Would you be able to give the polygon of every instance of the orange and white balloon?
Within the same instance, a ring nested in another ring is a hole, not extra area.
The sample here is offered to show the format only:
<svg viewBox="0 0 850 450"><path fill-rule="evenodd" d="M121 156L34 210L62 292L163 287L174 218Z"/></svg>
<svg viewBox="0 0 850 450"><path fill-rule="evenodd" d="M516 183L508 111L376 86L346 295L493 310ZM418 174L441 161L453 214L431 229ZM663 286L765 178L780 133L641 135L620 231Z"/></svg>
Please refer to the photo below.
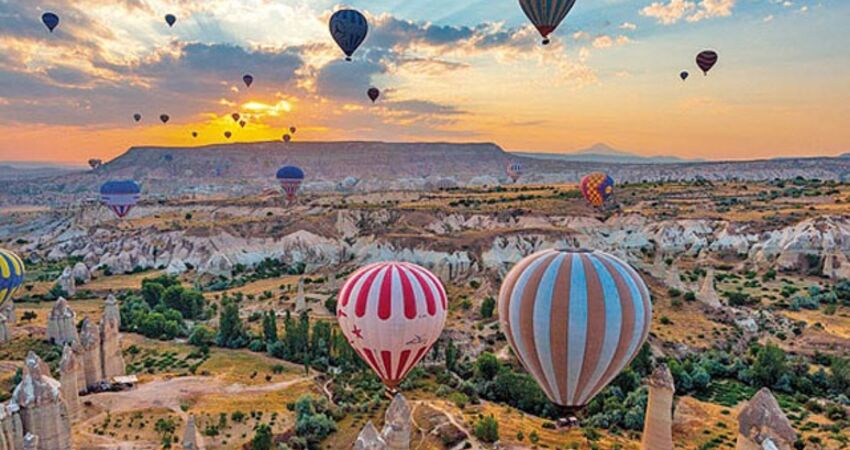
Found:
<svg viewBox="0 0 850 450"><path fill-rule="evenodd" d="M597 251L575 250L545 250L529 256L517 263L506 276L499 294L499 315L502 329L519 360L553 402L567 407L579 407L586 404L621 372L639 352L649 333L652 313L649 290L637 272L626 263L611 255Z"/></svg>
<svg viewBox="0 0 850 450"><path fill-rule="evenodd" d="M339 294L337 310L338 321L342 331L358 354L374 371L387 387L395 388L409 372L427 353L443 331L447 315L447 297L445 289L439 279L425 268L411 263L397 262L381 262L367 265L349 276Z"/></svg>

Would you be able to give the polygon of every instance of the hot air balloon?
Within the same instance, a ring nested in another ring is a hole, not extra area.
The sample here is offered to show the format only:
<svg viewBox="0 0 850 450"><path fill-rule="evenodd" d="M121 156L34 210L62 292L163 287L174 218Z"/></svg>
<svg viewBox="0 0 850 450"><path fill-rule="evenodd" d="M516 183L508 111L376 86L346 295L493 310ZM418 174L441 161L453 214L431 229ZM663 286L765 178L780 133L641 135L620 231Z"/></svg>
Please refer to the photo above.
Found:
<svg viewBox="0 0 850 450"><path fill-rule="evenodd" d="M284 134L282 137L283 141L287 143L289 143L290 142L292 138L291 135L287 134Z"/></svg>
<svg viewBox="0 0 850 450"><path fill-rule="evenodd" d="M169 162L173 161L173 155L169 154L165 154L164 156L163 154L163 160L167 162Z"/></svg>
<svg viewBox="0 0 850 450"><path fill-rule="evenodd" d="M580 190L585 199L594 207L600 207L612 196L615 183L612 177L604 173L596 172L587 175L583 177L580 183Z"/></svg>
<svg viewBox="0 0 850 450"><path fill-rule="evenodd" d="M246 121L242 120L239 123L240 127L243 128L246 126Z"/></svg>
<svg viewBox="0 0 850 450"><path fill-rule="evenodd" d="M254 80L254 77L250 74L245 74L243 77L243 82L244 82L246 86L250 88Z"/></svg>
<svg viewBox="0 0 850 450"><path fill-rule="evenodd" d="M287 197L288 201L291 202L295 199L297 193L305 177L303 170L301 168L294 166L284 166L278 170L276 176Z"/></svg>
<svg viewBox="0 0 850 450"><path fill-rule="evenodd" d="M360 357L368 364L387 387L394 389L414 366L425 356L443 331L447 315L447 297L445 289L439 279L426 269L415 264L400 262L381 262L368 265L358 270L348 277L338 296L337 315L341 330Z"/></svg>
<svg viewBox="0 0 850 450"><path fill-rule="evenodd" d="M25 275L25 266L22 260L14 253L4 249L0 249L0 305L9 300L10 302L23 284ZM5 319L12 319L10 316Z"/></svg>
<svg viewBox="0 0 850 450"><path fill-rule="evenodd" d="M293 126L289 128L291 134L295 134L297 130L297 128Z"/></svg>
<svg viewBox="0 0 850 450"><path fill-rule="evenodd" d="M239 113L233 113L231 116L234 122L238 122L240 120L241 116Z"/></svg>
<svg viewBox="0 0 850 450"><path fill-rule="evenodd" d="M198 132L194 131L192 133L192 137L195 138L199 137L198 136Z"/></svg>
<svg viewBox="0 0 850 450"><path fill-rule="evenodd" d="M169 115L165 114L161 114L163 115L160 115L160 119L163 124L166 124L170 119Z"/></svg>
<svg viewBox="0 0 850 450"><path fill-rule="evenodd" d="M373 87L369 89L368 88L367 95L374 104L376 101L380 96L380 90L374 87Z"/></svg>
<svg viewBox="0 0 850 450"><path fill-rule="evenodd" d="M226 139L230 139L232 136L232 132L228 131L226 131L225 130L224 135Z"/></svg>
<svg viewBox="0 0 850 450"><path fill-rule="evenodd" d="M560 405L573 408L585 405L623 370L637 354L649 334L652 312L649 290L635 270L616 257L599 251L549 249L530 255L516 264L506 276L500 290L498 308L501 327L511 347L524 367L537 381L551 401Z"/></svg>
<svg viewBox="0 0 850 450"><path fill-rule="evenodd" d="M142 120L142 115L138 113L135 113L133 116L134 121L136 122L140 122L141 118Z"/></svg>
<svg viewBox="0 0 850 450"><path fill-rule="evenodd" d="M45 12L42 16L42 21L47 28L51 34L58 25L60 21L59 16L54 13L50 12Z"/></svg>
<svg viewBox="0 0 850 450"><path fill-rule="evenodd" d="M346 55L346 60L350 61L353 54L365 39L368 32L368 24L366 18L359 12L355 10L346 9L340 10L333 14L330 20L329 26L332 37Z"/></svg>
<svg viewBox="0 0 850 450"><path fill-rule="evenodd" d="M88 164L93 170L99 168L103 164L101 159L88 159Z"/></svg>
<svg viewBox="0 0 850 450"><path fill-rule="evenodd" d="M138 184L132 180L111 180L103 184L100 189L102 201L120 218L124 218L136 204L140 197L141 190Z"/></svg>
<svg viewBox="0 0 850 450"><path fill-rule="evenodd" d="M680 73L680 77L682 81L684 81L689 77L689 73L687 71L683 71Z"/></svg>
<svg viewBox="0 0 850 450"><path fill-rule="evenodd" d="M550 42L549 35L554 32L570 11L576 0L519 0L520 5L525 13L544 39L542 43L547 46Z"/></svg>
<svg viewBox="0 0 850 450"><path fill-rule="evenodd" d="M508 163L506 170L508 176L515 184L523 173L523 166L519 161L513 160Z"/></svg>
<svg viewBox="0 0 850 450"><path fill-rule="evenodd" d="M707 75L708 71L715 65L718 59L718 54L714 51L710 50L706 50L698 54L696 58L696 62L698 66L704 73L704 75Z"/></svg>
<svg viewBox="0 0 850 450"><path fill-rule="evenodd" d="M169 27L173 27L177 20L176 16L175 16L172 14L168 14L165 16L165 20Z"/></svg>

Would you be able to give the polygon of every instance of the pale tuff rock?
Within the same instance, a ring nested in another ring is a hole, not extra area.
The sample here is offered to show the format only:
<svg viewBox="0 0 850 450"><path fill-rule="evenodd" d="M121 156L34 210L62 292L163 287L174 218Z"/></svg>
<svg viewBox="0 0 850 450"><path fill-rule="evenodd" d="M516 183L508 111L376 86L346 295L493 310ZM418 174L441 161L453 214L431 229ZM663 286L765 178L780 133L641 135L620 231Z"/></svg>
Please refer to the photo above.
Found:
<svg viewBox="0 0 850 450"><path fill-rule="evenodd" d="M80 406L78 380L80 367L71 345L66 344L63 349L62 356L59 367L61 389L67 408L69 417L71 421L75 420L78 416Z"/></svg>
<svg viewBox="0 0 850 450"><path fill-rule="evenodd" d="M81 354L83 373L85 382L84 387L86 388L104 380L102 368L101 349L100 331L97 326L91 321L89 317L85 317L81 323L80 342Z"/></svg>
<svg viewBox="0 0 850 450"><path fill-rule="evenodd" d="M385 415L385 424L382 430L381 435L389 450L408 450L410 447L411 429L411 410L409 405L405 398L401 394L397 394L389 406Z"/></svg>
<svg viewBox="0 0 850 450"><path fill-rule="evenodd" d="M10 299L0 306L0 313L5 317L8 324L13 325L16 323L16 314L14 302Z"/></svg>
<svg viewBox="0 0 850 450"><path fill-rule="evenodd" d="M665 279L665 283L668 287L677 289L681 290L685 289L684 283L681 280L680 274L678 269L675 264L671 264L666 271Z"/></svg>
<svg viewBox="0 0 850 450"><path fill-rule="evenodd" d="M172 259L167 265L165 270L167 274L172 275L177 275L187 272L188 268L183 260L177 259Z"/></svg>
<svg viewBox="0 0 850 450"><path fill-rule="evenodd" d="M785 270L792 270L809 269L813 259L826 264L824 258L830 255L840 254L845 256L850 254L850 219L827 216L819 217L805 220L795 225L766 233L750 250L749 259L761 263L768 263L774 261L779 268ZM824 275L834 275L835 261L831 261L833 273Z"/></svg>
<svg viewBox="0 0 850 450"><path fill-rule="evenodd" d="M72 275L74 279L76 284L85 284L90 282L92 277L90 272L86 264L82 262L77 262L73 267L72 271Z"/></svg>
<svg viewBox="0 0 850 450"><path fill-rule="evenodd" d="M709 267L706 271L706 274L700 289L697 295L697 299L701 302L713 308L718 308L722 307L719 296L716 291L714 286L715 280L715 271L713 267Z"/></svg>
<svg viewBox="0 0 850 450"><path fill-rule="evenodd" d="M227 256L222 253L217 253L210 257L206 264L200 267L200 272L217 276L230 276L232 273L234 264Z"/></svg>
<svg viewBox="0 0 850 450"><path fill-rule="evenodd" d="M76 325L76 316L65 298L60 297L55 303L48 317L48 324L47 335L50 342L57 345L63 345L69 343L74 343L79 341Z"/></svg>
<svg viewBox="0 0 850 450"><path fill-rule="evenodd" d="M649 379L649 395L641 446L642 450L673 450L672 431L672 421L673 399L675 389L673 376L666 364L661 364L654 371Z"/></svg>
<svg viewBox="0 0 850 450"><path fill-rule="evenodd" d="M7 320L4 314L0 313L0 344L6 343L10 341L12 336L12 327L11 322L7 321Z"/></svg>
<svg viewBox="0 0 850 450"><path fill-rule="evenodd" d="M772 445L778 450L792 450L798 436L769 389L763 387L748 403L741 411L738 417L739 427L736 450L759 450L765 448L765 443L769 441L768 446Z"/></svg>
<svg viewBox="0 0 850 450"><path fill-rule="evenodd" d="M388 449L387 445L380 436L377 430L371 421L369 421L360 432L354 446L354 450L386 450Z"/></svg>
<svg viewBox="0 0 850 450"><path fill-rule="evenodd" d="M11 402L19 408L19 414L23 431L38 436L40 440L39 448L50 450L71 450L71 432L70 421L66 405L62 395L60 385L58 381L50 377L48 368L35 353L30 352L26 359L22 381L14 390Z"/></svg>
<svg viewBox="0 0 850 450"><path fill-rule="evenodd" d="M300 278L298 284L295 305L295 312L299 313L306 310L307 307L304 290L304 283L303 278Z"/></svg>
<svg viewBox="0 0 850 450"><path fill-rule="evenodd" d="M827 277L834 279L846 279L850 278L850 259L847 254L841 253L831 253L824 256L822 274Z"/></svg>
<svg viewBox="0 0 850 450"><path fill-rule="evenodd" d="M23 447L23 440L24 436L23 427L19 413L19 408L15 403L7 404L0 403L0 450L15 450Z"/></svg>
<svg viewBox="0 0 850 450"><path fill-rule="evenodd" d="M76 284L71 267L65 267L64 271L56 281L56 283L69 297L73 297L76 293Z"/></svg>
<svg viewBox="0 0 850 450"><path fill-rule="evenodd" d="M23 450L39 450L39 437L28 432L24 438L23 445Z"/></svg>
<svg viewBox="0 0 850 450"><path fill-rule="evenodd" d="M126 372L121 347L119 330L121 321L119 308L116 300L114 296L110 295L106 300L104 314L100 324L100 358L102 366L101 371L101 378L106 381L110 381L113 377L124 375Z"/></svg>
<svg viewBox="0 0 850 450"><path fill-rule="evenodd" d="M194 416L190 415L187 421L186 427L183 435L182 446L183 450L199 450L203 448L203 443L196 427Z"/></svg>

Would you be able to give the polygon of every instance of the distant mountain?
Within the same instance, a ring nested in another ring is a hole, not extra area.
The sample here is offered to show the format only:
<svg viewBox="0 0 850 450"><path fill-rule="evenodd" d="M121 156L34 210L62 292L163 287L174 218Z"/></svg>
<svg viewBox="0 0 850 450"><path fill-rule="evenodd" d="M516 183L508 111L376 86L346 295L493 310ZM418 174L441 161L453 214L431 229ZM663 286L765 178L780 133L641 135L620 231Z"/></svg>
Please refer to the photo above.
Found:
<svg viewBox="0 0 850 450"><path fill-rule="evenodd" d="M615 149L608 145L603 143L597 143L589 148L569 153L548 153L526 152L516 152L517 154L531 158L578 162L610 163L629 164L664 164L690 162L699 162L703 160L688 160L672 156L659 156L647 157Z"/></svg>
<svg viewBox="0 0 850 450"><path fill-rule="evenodd" d="M6 181L17 180L27 180L54 177L74 172L82 171L80 167L67 166L55 164L49 164L22 162L0 162L0 180Z"/></svg>

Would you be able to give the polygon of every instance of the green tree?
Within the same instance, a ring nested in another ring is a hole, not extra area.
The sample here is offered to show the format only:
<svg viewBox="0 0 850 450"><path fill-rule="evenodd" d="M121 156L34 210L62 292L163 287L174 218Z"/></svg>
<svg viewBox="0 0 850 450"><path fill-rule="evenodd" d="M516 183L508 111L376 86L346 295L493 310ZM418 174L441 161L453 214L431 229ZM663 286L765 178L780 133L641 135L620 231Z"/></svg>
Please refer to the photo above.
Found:
<svg viewBox="0 0 850 450"><path fill-rule="evenodd" d="M496 443L499 439L498 421L491 415L481 419L475 424L474 433L477 438L483 442L488 443Z"/></svg>
<svg viewBox="0 0 850 450"><path fill-rule="evenodd" d="M774 344L770 343L758 350L757 355L752 367L752 381L759 387L773 388L788 371L786 356L785 352Z"/></svg>
<svg viewBox="0 0 850 450"><path fill-rule="evenodd" d="M454 371L456 367L459 356L459 352L457 348L454 343L454 341L450 339L447 344L445 351L445 363L446 369L450 371Z"/></svg>
<svg viewBox="0 0 850 450"><path fill-rule="evenodd" d="M482 380L490 380L494 379L501 369L501 365L500 363L494 354L488 352L484 352L477 358L475 366L477 377Z"/></svg>
<svg viewBox="0 0 850 450"><path fill-rule="evenodd" d="M482 318L487 319L492 318L495 309L496 303L495 299L489 295L482 303L480 310L480 315L481 313Z"/></svg>
<svg viewBox="0 0 850 450"><path fill-rule="evenodd" d="M263 332L264 338L267 343L274 343L278 341L277 324L275 311L267 311L263 318Z"/></svg>
<svg viewBox="0 0 850 450"><path fill-rule="evenodd" d="M229 348L242 348L246 346L248 342L247 336L242 322L239 316L239 311L237 303L229 300L224 302L224 306L221 311L219 322L219 329L216 338L216 345Z"/></svg>
<svg viewBox="0 0 850 450"><path fill-rule="evenodd" d="M256 429L255 434L252 440L252 450L271 450L273 447L273 440L272 431L268 424L260 424Z"/></svg>
<svg viewBox="0 0 850 450"><path fill-rule="evenodd" d="M146 303L152 308L158 305L166 289L160 284L155 282L145 282L148 280L144 280L142 284L141 294Z"/></svg>

